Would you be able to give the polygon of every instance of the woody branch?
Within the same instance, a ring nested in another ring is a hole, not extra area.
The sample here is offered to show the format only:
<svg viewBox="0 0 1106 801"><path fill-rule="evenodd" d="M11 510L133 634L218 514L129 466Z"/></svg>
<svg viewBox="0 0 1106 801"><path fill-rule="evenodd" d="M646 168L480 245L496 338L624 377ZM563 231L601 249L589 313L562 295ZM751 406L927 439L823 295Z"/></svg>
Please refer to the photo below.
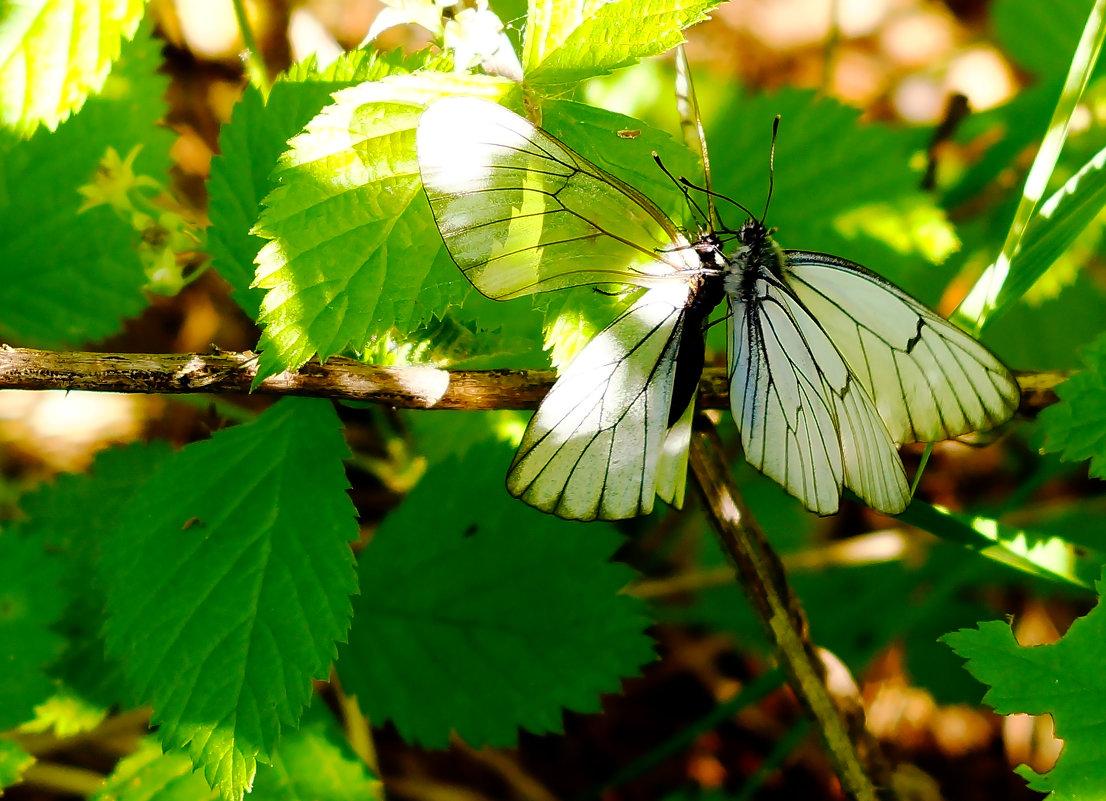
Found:
<svg viewBox="0 0 1106 801"><path fill-rule="evenodd" d="M253 352L224 352L181 354L66 352L0 346L0 389L46 390L52 389L151 394L246 393L307 396L374 402L401 408L472 410L535 408L555 381L555 373L548 370L450 370L431 367L387 367L368 365L349 358L333 357L324 363L312 362L293 372L284 372L265 378L254 388L258 357ZM1030 417L1057 400L1054 387L1068 376L1061 372L1015 372L1022 391L1020 413ZM699 408L728 408L728 381L724 368L707 368L700 382Z"/></svg>

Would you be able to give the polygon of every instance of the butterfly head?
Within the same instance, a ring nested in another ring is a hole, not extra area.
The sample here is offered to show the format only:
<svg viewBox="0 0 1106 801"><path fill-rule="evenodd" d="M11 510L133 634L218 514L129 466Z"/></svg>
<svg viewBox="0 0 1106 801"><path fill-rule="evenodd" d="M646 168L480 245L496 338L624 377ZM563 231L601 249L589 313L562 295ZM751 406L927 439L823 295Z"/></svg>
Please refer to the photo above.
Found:
<svg viewBox="0 0 1106 801"><path fill-rule="evenodd" d="M772 231L761 221L754 218L749 218L741 227L737 233L737 238L743 247L751 248L755 248L760 246L771 238Z"/></svg>
<svg viewBox="0 0 1106 801"><path fill-rule="evenodd" d="M692 247L698 256L702 270L706 273L716 272L720 273L726 268L727 260L723 253L723 241L715 231L703 231L699 236Z"/></svg>
<svg viewBox="0 0 1106 801"><path fill-rule="evenodd" d="M779 276L783 267L784 259L783 253L772 237L773 230L764 225L760 220L749 218L736 233L736 238L740 245L727 260L727 268L724 281L725 291L731 294L742 296L749 293L752 287L759 277L767 273Z"/></svg>

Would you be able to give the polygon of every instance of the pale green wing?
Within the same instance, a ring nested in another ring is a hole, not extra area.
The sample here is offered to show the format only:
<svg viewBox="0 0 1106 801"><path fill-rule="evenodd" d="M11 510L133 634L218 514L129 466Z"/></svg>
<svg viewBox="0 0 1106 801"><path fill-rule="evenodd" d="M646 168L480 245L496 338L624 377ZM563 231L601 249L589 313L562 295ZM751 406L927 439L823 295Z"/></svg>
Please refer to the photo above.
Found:
<svg viewBox="0 0 1106 801"><path fill-rule="evenodd" d="M417 153L425 191L447 250L466 276L484 295L497 300L581 285L605 283L657 286L672 282L675 273L699 271L699 259L683 235L653 203L631 187L582 158L559 141L516 114L492 102L474 98L447 98L434 103L423 115L417 133Z"/></svg>

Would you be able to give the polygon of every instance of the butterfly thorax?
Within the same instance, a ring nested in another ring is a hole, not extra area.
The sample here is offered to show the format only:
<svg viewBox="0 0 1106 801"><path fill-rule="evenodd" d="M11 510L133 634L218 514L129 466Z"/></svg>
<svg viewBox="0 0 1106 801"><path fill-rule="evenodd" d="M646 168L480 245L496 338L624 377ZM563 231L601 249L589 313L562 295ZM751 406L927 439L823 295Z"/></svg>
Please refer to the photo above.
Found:
<svg viewBox="0 0 1106 801"><path fill-rule="evenodd" d="M709 314L724 298L725 294L722 280L727 268L727 261L722 250L722 241L714 232L702 234L692 247L699 259L700 269L688 278L689 296L685 308L689 316L704 321Z"/></svg>
<svg viewBox="0 0 1106 801"><path fill-rule="evenodd" d="M758 220L750 219L737 231L737 239L741 246L727 259L727 269L724 281L725 291L748 301L753 296L756 281L767 273L778 279L782 277L782 269L784 262L783 252L771 236L771 230Z"/></svg>

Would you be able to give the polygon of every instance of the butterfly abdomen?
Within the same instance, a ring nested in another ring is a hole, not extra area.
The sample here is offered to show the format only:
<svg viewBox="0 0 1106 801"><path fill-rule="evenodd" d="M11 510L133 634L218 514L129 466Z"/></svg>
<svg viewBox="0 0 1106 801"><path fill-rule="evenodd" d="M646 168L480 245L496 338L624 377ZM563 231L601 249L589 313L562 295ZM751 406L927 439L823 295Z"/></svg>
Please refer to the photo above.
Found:
<svg viewBox="0 0 1106 801"><path fill-rule="evenodd" d="M695 395L704 364L705 357L704 328L709 316L725 295L722 275L717 273L701 273L693 278L681 326L676 333L680 338L668 423L669 428L678 421Z"/></svg>

